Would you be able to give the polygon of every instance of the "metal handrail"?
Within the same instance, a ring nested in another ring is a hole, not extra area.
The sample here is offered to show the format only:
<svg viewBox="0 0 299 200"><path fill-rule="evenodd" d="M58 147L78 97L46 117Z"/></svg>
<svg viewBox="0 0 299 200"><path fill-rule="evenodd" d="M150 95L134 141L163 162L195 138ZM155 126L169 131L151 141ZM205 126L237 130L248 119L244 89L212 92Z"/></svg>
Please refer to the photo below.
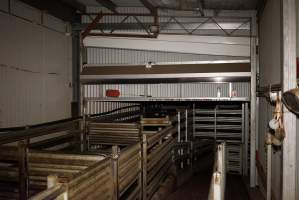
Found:
<svg viewBox="0 0 299 200"><path fill-rule="evenodd" d="M59 120L48 122L37 124L29 125L14 127L0 128L0 135L2 131L3 132L18 131L24 130L27 130L33 128L41 127L51 125L58 123L68 122L80 119L84 118L82 117L84 116L79 116L77 117L67 118ZM136 108L141 106L138 105L130 105L132 106L128 106L119 108L109 111L101 113L88 115L90 117L98 117L114 113L115 112L125 109L136 107Z"/></svg>
<svg viewBox="0 0 299 200"><path fill-rule="evenodd" d="M61 123L67 122L76 121L83 118L81 117L83 116L79 116L79 117L66 118L64 119L48 122L38 124L30 125L15 127L0 128L0 135L3 132L8 132L17 131L28 130L34 128L38 128L51 125Z"/></svg>
<svg viewBox="0 0 299 200"><path fill-rule="evenodd" d="M0 145L18 141L28 139L45 135L48 135L55 132L60 131L68 130L83 119L83 116L78 116L80 117L69 118L38 124L26 126L18 127L0 128ZM121 110L137 107L139 107L139 105L133 105L115 109L107 112L96 114L91 115L87 116L90 118L94 118L103 117L109 115L110 115Z"/></svg>

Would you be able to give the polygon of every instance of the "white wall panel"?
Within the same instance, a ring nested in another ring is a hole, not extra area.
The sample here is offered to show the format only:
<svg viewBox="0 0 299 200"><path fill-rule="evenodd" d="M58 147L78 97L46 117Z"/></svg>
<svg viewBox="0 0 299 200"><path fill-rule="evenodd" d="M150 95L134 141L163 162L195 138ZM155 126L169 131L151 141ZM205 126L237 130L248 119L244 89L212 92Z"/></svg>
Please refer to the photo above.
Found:
<svg viewBox="0 0 299 200"><path fill-rule="evenodd" d="M0 91L1 95L0 102L0 127L4 127L19 126L40 123L70 117L71 105L70 107L72 89L68 86L71 79L71 38L45 27L4 13L0 13L0 24L5 28L0 31L0 86ZM30 13L30 11L21 11L25 13Z"/></svg>
<svg viewBox="0 0 299 200"><path fill-rule="evenodd" d="M248 59L245 57L240 57L222 56L204 55L192 54L182 53L164 52L154 51L132 50L123 49L101 48L87 48L87 63L90 64L144 64L148 62L155 62L153 63L162 62L173 62L200 61L223 60L243 60Z"/></svg>

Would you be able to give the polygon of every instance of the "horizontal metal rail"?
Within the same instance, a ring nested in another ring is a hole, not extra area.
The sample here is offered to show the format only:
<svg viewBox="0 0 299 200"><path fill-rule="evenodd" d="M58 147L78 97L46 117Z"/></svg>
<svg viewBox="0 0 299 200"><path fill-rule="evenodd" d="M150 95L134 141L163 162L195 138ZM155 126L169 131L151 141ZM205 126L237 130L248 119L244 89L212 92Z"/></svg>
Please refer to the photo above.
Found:
<svg viewBox="0 0 299 200"><path fill-rule="evenodd" d="M71 131L78 130L78 126L84 117L80 116L75 118L69 118L55 121L44 123L33 125L18 127L0 128L0 145L28 139L38 137L55 133L62 131L73 130ZM131 108L140 108L139 105L135 105L131 106L128 106L116 109L106 112L97 114L89 115L89 119L106 119L123 117L118 114L113 114L120 111ZM140 111L134 111L134 114L138 114ZM132 112L128 113L132 115Z"/></svg>

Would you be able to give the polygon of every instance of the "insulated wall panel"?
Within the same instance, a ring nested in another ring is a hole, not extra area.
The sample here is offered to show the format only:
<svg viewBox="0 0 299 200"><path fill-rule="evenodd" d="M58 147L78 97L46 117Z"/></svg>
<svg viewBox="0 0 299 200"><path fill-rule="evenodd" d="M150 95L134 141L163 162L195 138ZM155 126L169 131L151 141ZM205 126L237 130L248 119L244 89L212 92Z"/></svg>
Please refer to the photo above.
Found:
<svg viewBox="0 0 299 200"><path fill-rule="evenodd" d="M0 32L0 91L1 95L0 102L0 127L20 126L34 124L66 118L70 117L71 107L71 95L72 89L69 87L71 79L71 37L57 31L38 24L36 22L41 16L41 12L16 1L12 1L12 10L15 14L21 17L12 16L5 13L0 13L0 23L4 28ZM56 23L61 27L65 27L65 23L56 19ZM26 18L35 22L32 23L22 18Z"/></svg>

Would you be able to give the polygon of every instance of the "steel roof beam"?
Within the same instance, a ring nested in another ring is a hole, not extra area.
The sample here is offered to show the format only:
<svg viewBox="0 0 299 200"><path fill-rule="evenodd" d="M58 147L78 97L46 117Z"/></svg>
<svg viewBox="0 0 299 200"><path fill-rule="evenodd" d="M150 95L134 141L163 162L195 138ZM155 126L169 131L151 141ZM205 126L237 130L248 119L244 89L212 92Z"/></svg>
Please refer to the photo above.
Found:
<svg viewBox="0 0 299 200"><path fill-rule="evenodd" d="M48 12L50 14L64 21L75 22L79 22L78 16L76 12L76 8L73 7L66 3L62 1L56 0L42 0L44 1L36 0L20 0L23 2L27 4L40 10L44 10Z"/></svg>
<svg viewBox="0 0 299 200"><path fill-rule="evenodd" d="M117 9L116 11L117 5L110 0L95 0L100 4L114 13L118 13Z"/></svg>
<svg viewBox="0 0 299 200"><path fill-rule="evenodd" d="M82 13L85 13L86 11L86 6L83 4L75 0L61 0L62 2L67 4L73 8L74 8Z"/></svg>
<svg viewBox="0 0 299 200"><path fill-rule="evenodd" d="M153 5L147 0L140 0L140 1L151 13L156 15L157 13L157 8Z"/></svg>

